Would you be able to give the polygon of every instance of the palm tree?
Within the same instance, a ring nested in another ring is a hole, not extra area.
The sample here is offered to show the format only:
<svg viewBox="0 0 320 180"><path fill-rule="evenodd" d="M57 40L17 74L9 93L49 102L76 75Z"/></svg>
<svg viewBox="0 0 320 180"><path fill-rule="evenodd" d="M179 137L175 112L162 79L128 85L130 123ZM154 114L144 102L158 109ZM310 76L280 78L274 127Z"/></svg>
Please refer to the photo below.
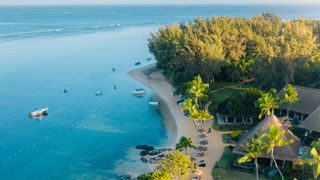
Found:
<svg viewBox="0 0 320 180"><path fill-rule="evenodd" d="M184 101L182 110L184 111L188 111L189 115L187 116L190 117L192 119L195 126L197 128L195 121L195 118L197 118L198 111L197 104L193 104L193 100L190 98L188 98Z"/></svg>
<svg viewBox="0 0 320 180"><path fill-rule="evenodd" d="M196 127L195 120L204 122L206 120L212 119L213 117L208 111L207 109L203 110L198 110L198 104L193 104L193 100L190 98L188 98L184 101L182 110L187 111L188 111L189 114L188 117L192 118Z"/></svg>
<svg viewBox="0 0 320 180"><path fill-rule="evenodd" d="M276 94L276 90L275 89L271 89L269 92L262 94L262 96L258 99L257 104L261 111L259 115L259 119L260 119L264 116L262 115L270 116L268 115L273 114L274 109L279 107L278 98Z"/></svg>
<svg viewBox="0 0 320 180"><path fill-rule="evenodd" d="M187 154L187 149L190 148L196 148L192 143L192 141L190 137L189 138L182 136L179 141L176 145L176 150L182 151L186 152L184 153Z"/></svg>
<svg viewBox="0 0 320 180"><path fill-rule="evenodd" d="M316 141L313 141L311 144L312 148L310 152L311 157L312 158L305 161L310 165L313 165L314 167L314 169L313 174L315 179L317 179L317 178L320 174L320 140Z"/></svg>
<svg viewBox="0 0 320 180"><path fill-rule="evenodd" d="M197 107L194 103L193 105L193 100L191 98L187 98L183 103L183 104L182 110L184 111L188 111L191 115L197 108Z"/></svg>
<svg viewBox="0 0 320 180"><path fill-rule="evenodd" d="M286 131L282 129L275 125L272 125L268 127L268 129L267 133L264 133L261 137L267 148L267 152L270 153L271 156L276 168L278 171L282 179L283 180L285 180L284 179L283 175L278 166L274 156L274 148L276 147L280 147L294 143L294 140L292 139L284 139L284 134L285 136Z"/></svg>
<svg viewBox="0 0 320 180"><path fill-rule="evenodd" d="M242 59L238 62L237 66L241 72L242 79L240 80L244 81L245 79L246 74L248 74L250 70L250 68L254 61L254 57L253 56L255 55L253 55L247 59ZM241 87L241 82L240 85Z"/></svg>
<svg viewBox="0 0 320 180"><path fill-rule="evenodd" d="M313 170L314 177L316 180L320 173L320 155L319 151L316 150L316 148L312 148L310 152L310 153L312 157L312 159L308 160L309 164L314 166L314 172Z"/></svg>
<svg viewBox="0 0 320 180"><path fill-rule="evenodd" d="M253 160L254 160L256 171L256 179L258 180L259 178L259 174L258 159L262 154L265 151L266 147L265 145L258 134L255 134L252 138L248 139L248 142L243 145L245 154L239 160L238 158L238 163L249 162Z"/></svg>
<svg viewBox="0 0 320 180"><path fill-rule="evenodd" d="M201 121L203 126L204 126L204 122L207 120L209 120L213 118L213 114L212 116L207 110L201 110L196 112L198 113L196 114L194 114L193 118L198 121Z"/></svg>
<svg viewBox="0 0 320 180"><path fill-rule="evenodd" d="M288 103L287 110L287 116L289 119L289 110L292 104L298 101L299 99L298 100L298 95L297 91L294 87L293 88L291 84L288 84L286 89L285 87L284 90L284 96L282 102L283 103Z"/></svg>
<svg viewBox="0 0 320 180"><path fill-rule="evenodd" d="M199 104L199 100L203 98L207 97L206 92L208 91L209 85L209 84L203 82L201 76L199 75L197 75L193 80L190 85L190 88L188 89L188 93L192 95L196 104Z"/></svg>

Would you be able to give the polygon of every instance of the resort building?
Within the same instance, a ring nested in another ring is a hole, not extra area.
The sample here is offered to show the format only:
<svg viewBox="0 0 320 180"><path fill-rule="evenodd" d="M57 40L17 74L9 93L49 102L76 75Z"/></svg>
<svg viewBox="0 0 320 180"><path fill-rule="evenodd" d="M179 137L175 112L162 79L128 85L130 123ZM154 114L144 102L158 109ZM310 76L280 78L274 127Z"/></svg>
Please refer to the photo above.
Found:
<svg viewBox="0 0 320 180"><path fill-rule="evenodd" d="M320 89L309 88L295 85L291 85L297 90L299 100L295 103L290 105L285 103L281 104L279 110L276 112L281 116L286 116L288 107L289 107L289 119L292 120L296 120L300 122L304 120L320 106ZM285 86L279 93L280 96L283 96Z"/></svg>
<svg viewBox="0 0 320 180"><path fill-rule="evenodd" d="M255 126L244 134L237 144L233 150L233 153L238 154L245 154L247 150L242 146L247 143L250 138L257 134L260 135L267 132L269 126L274 125L286 131L286 132L283 138L287 140L292 139L293 139L295 143L281 147L276 147L274 151L274 156L277 161L279 161L279 164L284 164L284 162L295 162L298 158L298 154L301 143L300 139L296 136L281 123L281 122L275 115L271 114L271 115L267 117L260 122ZM264 153L259 160L260 161L264 161L266 166L272 165L271 157L270 154L269 154Z"/></svg>
<svg viewBox="0 0 320 180"><path fill-rule="evenodd" d="M279 116L287 116L287 109L289 106L289 119L294 123L298 124L298 128L303 128L299 131L302 131L304 137L300 136L298 137L302 138L304 144L310 144L313 140L317 140L320 136L320 89L309 88L300 86L292 85L297 90L299 101L290 105L286 104L282 104L277 112ZM279 93L280 97L284 92L283 88Z"/></svg>
<svg viewBox="0 0 320 180"><path fill-rule="evenodd" d="M217 121L219 125L224 125L241 124L246 124L251 125L258 121L258 117L236 117L232 116L227 107L227 104L229 100L231 97L230 98L226 100L218 106L218 108L215 118L216 116Z"/></svg>
<svg viewBox="0 0 320 180"><path fill-rule="evenodd" d="M245 153L245 150L242 145L248 142L249 138L251 138L256 134L260 134L260 135L267 132L269 126L274 125L286 131L286 134L284 135L284 139L294 139L295 143L281 147L276 147L274 153L275 158L278 160L285 160L292 161L297 159L298 155L298 151L301 144L300 139L294 135L291 131L287 129L275 115L272 114L264 119L251 129L246 132L239 141L233 151L234 153L241 154ZM260 157L264 158L271 158L269 154L265 154Z"/></svg>

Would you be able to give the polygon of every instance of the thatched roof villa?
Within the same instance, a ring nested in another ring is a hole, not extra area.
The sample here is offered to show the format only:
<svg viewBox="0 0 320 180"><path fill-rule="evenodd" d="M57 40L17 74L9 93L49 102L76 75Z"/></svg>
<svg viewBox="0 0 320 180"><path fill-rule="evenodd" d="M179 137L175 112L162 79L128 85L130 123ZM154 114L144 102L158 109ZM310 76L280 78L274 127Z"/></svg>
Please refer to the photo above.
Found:
<svg viewBox="0 0 320 180"><path fill-rule="evenodd" d="M292 138L295 142L292 144L281 147L276 147L274 153L275 159L280 160L289 161L293 161L297 159L298 157L298 152L301 145L300 139L294 135L291 131L286 128L276 116L272 114L264 119L260 122L254 127L245 133L239 141L235 148L234 148L233 152L237 154L241 154L245 153L246 150L243 148L243 144L247 143L248 140L256 134L262 134L267 132L269 126L274 125L286 131L286 133L283 138L288 140ZM266 158L271 159L271 158L270 154L264 154L260 157L262 158Z"/></svg>
<svg viewBox="0 0 320 180"><path fill-rule="evenodd" d="M299 101L289 106L288 104L284 103L280 105L280 114L282 115L286 115L287 111L288 106L290 110L290 118L293 119L299 119L300 121L304 120L307 116L314 112L320 105L320 89L310 88L301 86L293 85L292 86L297 90ZM285 86L279 93L280 96L283 95Z"/></svg>

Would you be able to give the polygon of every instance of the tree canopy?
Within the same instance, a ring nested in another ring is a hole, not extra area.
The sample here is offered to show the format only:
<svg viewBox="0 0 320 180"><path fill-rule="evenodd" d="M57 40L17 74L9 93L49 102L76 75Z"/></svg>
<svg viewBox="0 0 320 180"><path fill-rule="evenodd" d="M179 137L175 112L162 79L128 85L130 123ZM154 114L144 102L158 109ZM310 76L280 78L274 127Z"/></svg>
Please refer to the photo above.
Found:
<svg viewBox="0 0 320 180"><path fill-rule="evenodd" d="M175 24L169 25L161 28L149 38L149 50L154 55L159 67L162 68L167 76L171 77L175 85L182 85L192 80L195 75L201 75L205 82L212 83L217 80L240 81L246 79L253 79L260 87L270 87L281 88L286 84L291 83L316 87L320 86L320 79L318 78L320 69L320 52L317 44L320 42L320 21L316 20L306 20L302 18L294 20L287 20L283 21L279 16L271 13L264 13L249 19L238 17L215 17L206 19L198 18L187 23Z"/></svg>
<svg viewBox="0 0 320 180"><path fill-rule="evenodd" d="M161 161L161 165L160 171L166 173L168 173L172 178L179 177L179 176L186 177L188 176L188 172L190 168L193 168L193 164L189 156L185 155L178 151L175 151L165 156Z"/></svg>
<svg viewBox="0 0 320 180"><path fill-rule="evenodd" d="M243 117L257 117L259 113L260 109L256 106L256 101L260 98L263 93L261 90L254 88L247 88L249 89L244 89L230 97L230 98L227 103L227 107L230 114L231 115L238 118Z"/></svg>

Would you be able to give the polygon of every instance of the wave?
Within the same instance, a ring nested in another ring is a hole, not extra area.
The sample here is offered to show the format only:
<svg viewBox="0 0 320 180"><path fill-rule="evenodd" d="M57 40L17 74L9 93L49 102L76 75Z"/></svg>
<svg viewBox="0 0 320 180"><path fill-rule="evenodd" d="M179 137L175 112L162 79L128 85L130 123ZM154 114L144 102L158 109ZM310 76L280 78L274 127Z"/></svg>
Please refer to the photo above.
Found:
<svg viewBox="0 0 320 180"><path fill-rule="evenodd" d="M113 27L121 27L121 24L112 24L108 25L96 25L90 27L93 29L103 29Z"/></svg>
<svg viewBox="0 0 320 180"><path fill-rule="evenodd" d="M107 24L103 25L99 24L101 25L78 25L68 26L56 28L45 28L37 30L21 31L10 33L1 33L1 30L0 33L0 40L13 40L18 39L35 37L48 36L65 35L69 35L73 33L87 33L101 31L105 31L112 30L116 28L118 28L125 27L121 24Z"/></svg>

